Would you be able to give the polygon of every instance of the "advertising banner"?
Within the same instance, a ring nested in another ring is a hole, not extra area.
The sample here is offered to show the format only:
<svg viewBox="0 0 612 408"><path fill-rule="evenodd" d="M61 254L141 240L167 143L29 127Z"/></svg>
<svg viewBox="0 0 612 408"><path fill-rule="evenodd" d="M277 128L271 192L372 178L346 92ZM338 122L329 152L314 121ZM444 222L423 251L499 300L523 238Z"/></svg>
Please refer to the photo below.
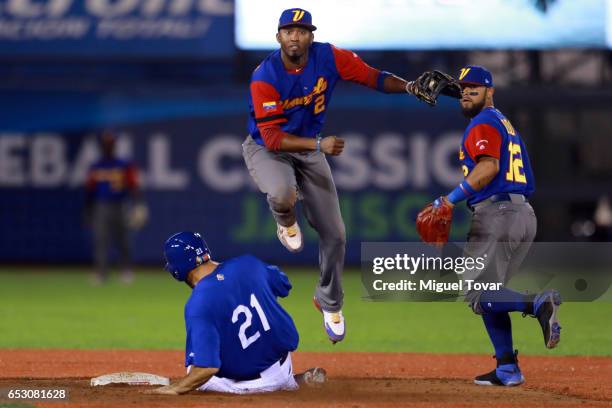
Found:
<svg viewBox="0 0 612 408"><path fill-rule="evenodd" d="M233 38L233 0L44 0L2 0L0 4L0 56L11 56L121 57L227 57L232 55L235 49Z"/></svg>

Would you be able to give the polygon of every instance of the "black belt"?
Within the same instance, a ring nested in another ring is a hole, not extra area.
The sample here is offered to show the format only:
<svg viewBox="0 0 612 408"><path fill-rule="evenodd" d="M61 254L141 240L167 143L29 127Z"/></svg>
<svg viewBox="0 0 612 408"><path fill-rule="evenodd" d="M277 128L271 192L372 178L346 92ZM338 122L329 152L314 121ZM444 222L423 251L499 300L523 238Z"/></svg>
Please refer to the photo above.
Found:
<svg viewBox="0 0 612 408"><path fill-rule="evenodd" d="M527 197L521 194L509 193L498 193L500 194L495 194L481 201L471 205L468 205L468 207L472 212L481 207L498 202L505 201L511 202L517 204L528 203Z"/></svg>
<svg viewBox="0 0 612 408"><path fill-rule="evenodd" d="M279 361L280 366L281 365L284 364L287 359L289 355L289 352L286 353L288 354L286 354L282 357L281 358Z"/></svg>
<svg viewBox="0 0 612 408"><path fill-rule="evenodd" d="M280 365L284 364L287 359L289 356L289 352L286 353L286 354L277 361ZM261 378L261 376L262 375L258 374L251 378L246 378L239 381L247 381L256 380ZM276 364L276 362L271 365L268 368L275 364Z"/></svg>

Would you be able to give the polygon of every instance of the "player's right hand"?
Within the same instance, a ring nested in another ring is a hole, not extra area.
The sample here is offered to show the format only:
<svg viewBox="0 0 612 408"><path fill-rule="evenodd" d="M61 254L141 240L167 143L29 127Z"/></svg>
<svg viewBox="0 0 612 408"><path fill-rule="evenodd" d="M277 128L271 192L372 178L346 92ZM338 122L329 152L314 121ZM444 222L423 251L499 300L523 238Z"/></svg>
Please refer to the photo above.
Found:
<svg viewBox="0 0 612 408"><path fill-rule="evenodd" d="M336 156L341 154L344 148L344 139L339 138L335 136L329 136L321 139L321 150L323 153L332 155Z"/></svg>
<svg viewBox="0 0 612 408"><path fill-rule="evenodd" d="M165 386L152 389L148 389L143 391L144 394L149 394L170 395L179 395L171 384L167 386Z"/></svg>

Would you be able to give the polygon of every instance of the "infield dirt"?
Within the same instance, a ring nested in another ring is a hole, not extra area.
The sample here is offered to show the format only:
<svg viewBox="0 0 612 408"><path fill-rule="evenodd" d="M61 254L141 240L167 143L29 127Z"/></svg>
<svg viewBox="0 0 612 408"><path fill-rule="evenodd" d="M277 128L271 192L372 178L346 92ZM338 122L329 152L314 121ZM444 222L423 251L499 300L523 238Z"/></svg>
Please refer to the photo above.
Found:
<svg viewBox="0 0 612 408"><path fill-rule="evenodd" d="M405 406L434 407L470 407L493 406L497 407L612 406L612 357L556 357L520 356L520 363L527 382L519 387L509 388L476 386L472 384L472 376L491 370L495 362L490 356L476 355L395 353L295 353L293 359L296 372L315 366L322 366L328 371L329 381L323 388L315 389L303 388L298 391L246 396L194 393L176 397L146 395L141 392L148 387L121 386L89 387L89 378L103 374L120 371L142 371L177 378L184 374L183 355L181 351L97 350L0 350L0 389L67 389L69 394L68 400L56 402L0 400L0 407L4 403L21 403L42 407L106 407L145 406L149 407L260 406L327 406L372 407Z"/></svg>

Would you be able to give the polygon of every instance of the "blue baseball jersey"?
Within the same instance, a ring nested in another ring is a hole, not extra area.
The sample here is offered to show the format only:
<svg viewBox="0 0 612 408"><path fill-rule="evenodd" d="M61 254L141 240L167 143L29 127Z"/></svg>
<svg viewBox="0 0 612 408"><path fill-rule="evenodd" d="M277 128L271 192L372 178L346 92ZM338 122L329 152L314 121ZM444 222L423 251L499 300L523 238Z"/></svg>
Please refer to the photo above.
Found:
<svg viewBox="0 0 612 408"><path fill-rule="evenodd" d="M117 158L102 158L91 166L87 176L86 187L96 200L101 201L120 201L127 197L129 191L138 187L138 176L136 167L131 162Z"/></svg>
<svg viewBox="0 0 612 408"><path fill-rule="evenodd" d="M184 310L186 329L187 334L185 364L201 367L220 368L216 376L238 380L247 380L256 378L258 374L298 347L299 336L293 320L277 301L277 297L286 297L292 287L286 275L275 266L268 265L251 255L243 255L229 260L219 265L213 273L200 280L193 290Z"/></svg>
<svg viewBox="0 0 612 408"><path fill-rule="evenodd" d="M535 188L535 182L526 147L520 135L505 116L498 110L493 107L484 109L472 119L463 136L459 156L464 176L468 175L476 165L478 156L485 155L499 159L499 172L493 180L485 187L468 198L467 202L470 206L484 200L493 195L500 193L514 193L530 196Z"/></svg>
<svg viewBox="0 0 612 408"><path fill-rule="evenodd" d="M273 52L253 71L250 88L248 132L258 144L265 145L274 150L279 147L262 135L261 129L278 124L283 132L302 137L314 137L321 132L328 106L331 100L333 90L340 79L355 82L384 92L384 80L388 73L377 70L364 63L355 53L335 47L328 43L313 42L309 49L308 60L303 69L287 70L282 62L280 49Z"/></svg>

